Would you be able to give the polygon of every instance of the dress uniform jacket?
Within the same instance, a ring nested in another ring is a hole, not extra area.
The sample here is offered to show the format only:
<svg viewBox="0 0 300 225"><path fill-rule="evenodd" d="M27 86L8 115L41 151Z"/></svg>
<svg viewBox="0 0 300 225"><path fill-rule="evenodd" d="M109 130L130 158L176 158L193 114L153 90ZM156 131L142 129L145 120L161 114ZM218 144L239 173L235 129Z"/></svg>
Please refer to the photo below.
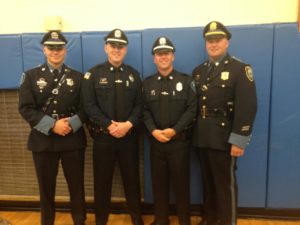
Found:
<svg viewBox="0 0 300 225"><path fill-rule="evenodd" d="M224 150L229 149L230 144L234 144L244 148L250 136L257 108L257 102L255 86L251 67L248 65L227 54L217 67L211 62L207 61L194 69L193 73L193 77L195 81L199 99L197 120L194 131L193 146L200 147Z"/></svg>
<svg viewBox="0 0 300 225"><path fill-rule="evenodd" d="M197 107L196 99L195 86L190 76L181 73L175 70L174 70L165 78L157 73L145 79L143 85L143 92L145 104L144 117L144 122L147 128L150 133L155 129L173 128L176 132L178 134L184 131L190 127L196 113L196 105ZM169 107L165 113L168 114L169 123L167 127L161 127L162 122L161 120L160 103L162 95L169 95ZM162 91L162 84L164 79L167 79L168 81L169 90L165 91L166 90Z"/></svg>
<svg viewBox="0 0 300 225"><path fill-rule="evenodd" d="M40 130L38 130L34 127L45 118L49 121L65 117L71 117L77 115L82 123L84 122L86 117L80 106L80 92L83 76L81 73L74 70L65 65L62 66L61 72L58 78L56 79L46 63L28 71L23 74L23 80L19 92L19 110L24 119L29 123L32 129L31 130L28 142L28 148L33 151L39 152L46 151L66 151L80 149L84 149L86 146L86 139L84 131L81 126L78 130L74 130L66 136L62 136L52 133L50 129L49 133L44 133ZM65 75L64 80L57 94L50 103L46 108L46 103L52 95L52 90L56 87L64 73Z"/></svg>
<svg viewBox="0 0 300 225"><path fill-rule="evenodd" d="M135 128L140 121L142 109L141 81L138 72L130 66L123 64L118 68L113 67L109 62L104 62L106 63L96 65L87 72L84 77L85 79L85 87L83 90L83 94L85 109L91 121L105 131L110 124L112 119L113 120L120 122L130 121ZM123 100L122 115L120 119L116 118L116 107L115 103L116 95L115 83L117 82L123 84L122 87L124 92ZM116 79L114 75L119 72L120 78Z"/></svg>

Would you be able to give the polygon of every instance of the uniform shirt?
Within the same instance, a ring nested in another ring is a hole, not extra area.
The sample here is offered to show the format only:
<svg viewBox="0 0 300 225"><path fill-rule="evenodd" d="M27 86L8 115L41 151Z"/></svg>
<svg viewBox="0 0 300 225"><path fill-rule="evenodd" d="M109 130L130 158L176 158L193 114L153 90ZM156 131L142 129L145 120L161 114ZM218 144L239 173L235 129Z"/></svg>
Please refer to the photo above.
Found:
<svg viewBox="0 0 300 225"><path fill-rule="evenodd" d="M158 73L146 78L143 83L144 109L144 123L151 134L153 130L158 129L173 128L176 132L178 134L189 127L195 117L196 113L197 102L195 86L192 77L174 70L166 77L164 77ZM162 109L163 104L168 104L162 115L161 107ZM168 123L167 125L164 121L167 117ZM168 103L164 102L160 104L167 99ZM167 83L167 87L164 87L165 83Z"/></svg>
<svg viewBox="0 0 300 225"><path fill-rule="evenodd" d="M139 74L135 69L128 65L123 64L118 68L113 67L109 62L104 62L106 63L96 65L87 72L84 76L84 86L82 94L84 105L86 112L90 118L90 120L100 127L106 129L111 124L111 120L121 122L130 121L135 126L140 122L142 110L142 101L141 82ZM116 110L119 106L116 106L116 88L117 84L121 89L122 94L123 92L122 101L121 118L116 118Z"/></svg>
<svg viewBox="0 0 300 225"><path fill-rule="evenodd" d="M257 108L256 90L251 67L227 54L219 63L215 64L212 62L207 61L197 67L193 71L193 77L195 81L199 100L198 105L198 115L193 138L193 145L197 147L204 147L216 149L228 149L232 143L245 149L249 140ZM227 116L221 116L224 112ZM208 112L206 116L203 112Z"/></svg>
<svg viewBox="0 0 300 225"><path fill-rule="evenodd" d="M19 93L19 111L22 116L29 124L32 129L30 135L28 142L29 149L36 151L55 151L72 150L74 145L79 148L83 148L86 146L86 142L84 132L82 128L82 123L85 121L86 117L83 110L80 106L80 93L83 76L80 72L74 70L65 65L62 66L60 74L57 77L52 73L54 68L50 69L48 65L44 64L23 73ZM72 128L72 133L62 137L51 132L57 117L70 117L69 122ZM52 95L52 91L56 87L62 76L64 76L64 80L56 96ZM53 96L53 99L49 105L45 107L50 96ZM79 139L74 142L75 138ZM77 146L73 144L77 142Z"/></svg>

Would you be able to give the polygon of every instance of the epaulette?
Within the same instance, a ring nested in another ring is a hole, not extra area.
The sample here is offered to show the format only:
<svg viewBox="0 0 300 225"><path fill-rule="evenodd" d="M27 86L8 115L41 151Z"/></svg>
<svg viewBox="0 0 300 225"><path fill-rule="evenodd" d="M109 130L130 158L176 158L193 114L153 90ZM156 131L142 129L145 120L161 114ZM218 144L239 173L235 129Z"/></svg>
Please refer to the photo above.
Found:
<svg viewBox="0 0 300 225"><path fill-rule="evenodd" d="M134 71L134 73L140 74L135 68L130 65L126 64L123 65L128 68L130 70Z"/></svg>
<svg viewBox="0 0 300 225"><path fill-rule="evenodd" d="M231 58L236 60L242 63L244 63L242 60L234 56L231 56Z"/></svg>

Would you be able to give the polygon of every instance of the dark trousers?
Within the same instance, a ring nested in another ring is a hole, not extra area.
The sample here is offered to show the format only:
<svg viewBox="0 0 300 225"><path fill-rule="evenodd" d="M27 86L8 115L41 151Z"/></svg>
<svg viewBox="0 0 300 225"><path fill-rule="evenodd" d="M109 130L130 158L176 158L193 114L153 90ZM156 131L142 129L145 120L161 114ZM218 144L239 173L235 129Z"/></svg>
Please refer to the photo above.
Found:
<svg viewBox="0 0 300 225"><path fill-rule="evenodd" d="M153 138L151 138L151 150L150 155L152 180L154 203L155 221L160 224L168 224L169 197L170 193L169 191L170 181L173 186L176 200L176 205L177 213L180 225L186 225L190 224L189 203L190 198L189 183L189 148L188 141L178 140L171 140L170 142L164 143L159 142Z"/></svg>
<svg viewBox="0 0 300 225"><path fill-rule="evenodd" d="M115 162L118 161L123 182L126 200L129 212L133 220L137 220L141 219L140 193L139 170L139 155L137 138L135 134L128 135L122 138L118 139L106 134L101 134L94 139L93 150L94 185L95 208L96 224L99 225L103 225L107 222L110 211L110 207L113 175Z"/></svg>
<svg viewBox="0 0 300 225"><path fill-rule="evenodd" d="M84 150L75 150L77 151L54 152L32 152L35 167L39 185L40 195L41 219L41 225L54 225L55 217L55 197L56 179L58 172L59 165L59 161L61 161L62 166L65 178L67 182L70 195L72 220L73 219L75 225L80 225L84 224L86 217L84 193Z"/></svg>
<svg viewBox="0 0 300 225"><path fill-rule="evenodd" d="M220 220L222 225L232 225L236 224L237 220L237 184L235 170L236 172L236 157L231 157L229 149L228 151L211 149L205 148L195 148L199 156L202 175L203 185L203 197L204 217L208 220Z"/></svg>

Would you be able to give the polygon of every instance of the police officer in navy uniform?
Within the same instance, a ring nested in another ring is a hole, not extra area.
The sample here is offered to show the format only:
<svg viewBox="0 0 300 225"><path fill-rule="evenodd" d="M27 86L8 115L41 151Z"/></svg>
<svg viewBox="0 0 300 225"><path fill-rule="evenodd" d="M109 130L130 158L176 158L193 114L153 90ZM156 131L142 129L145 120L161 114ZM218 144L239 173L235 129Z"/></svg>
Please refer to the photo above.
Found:
<svg viewBox="0 0 300 225"><path fill-rule="evenodd" d="M204 217L200 224L203 225L235 225L237 221L237 184L235 172L236 168L237 158L243 155L250 138L257 107L256 89L251 66L229 55L227 51L231 34L224 25L216 21L212 21L204 27L203 34L209 59L202 64L196 67L193 71L193 77L196 84L198 96L198 114L193 136L193 145L199 155L203 182L204 198Z"/></svg>
<svg viewBox="0 0 300 225"><path fill-rule="evenodd" d="M96 65L87 72L84 77L83 100L85 109L93 128L92 135L94 139L93 146L94 189L96 224L101 225L106 224L109 216L113 174L115 162L118 161L123 181L127 205L134 225L142 225L143 221L141 217L139 175L139 155L137 127L141 121L142 105L141 80L138 72L132 67L123 63L124 58L127 52L128 39L123 31L119 29L113 29L105 38L105 44L104 49L107 55L107 61L101 64Z"/></svg>
<svg viewBox="0 0 300 225"><path fill-rule="evenodd" d="M143 83L144 109L144 123L149 133L150 145L150 152L151 168L155 219L152 225L169 225L168 215L169 199L169 184L173 184L176 200L176 205L179 222L180 225L190 225L189 204L189 199L190 195L189 186L189 143L188 130L196 114L197 100L195 86L192 77L177 71L173 66L175 48L171 41L166 37L158 37L153 45L152 50L154 59L158 72L145 79Z"/></svg>
<svg viewBox="0 0 300 225"><path fill-rule="evenodd" d="M50 31L44 35L41 42L46 59L46 63L29 70L23 74L19 94L19 111L22 116L29 124L31 128L28 143L28 148L32 151L33 159L38 179L40 194L41 216L41 225L54 225L55 215L55 188L59 162L61 162L65 177L69 188L71 204L71 213L75 225L83 225L86 218L84 192L84 156L86 144L86 138L82 123L87 119L80 104L80 93L83 76L80 72L76 71L64 64L64 60L67 52L66 46L67 42L66 38L58 31Z"/></svg>

